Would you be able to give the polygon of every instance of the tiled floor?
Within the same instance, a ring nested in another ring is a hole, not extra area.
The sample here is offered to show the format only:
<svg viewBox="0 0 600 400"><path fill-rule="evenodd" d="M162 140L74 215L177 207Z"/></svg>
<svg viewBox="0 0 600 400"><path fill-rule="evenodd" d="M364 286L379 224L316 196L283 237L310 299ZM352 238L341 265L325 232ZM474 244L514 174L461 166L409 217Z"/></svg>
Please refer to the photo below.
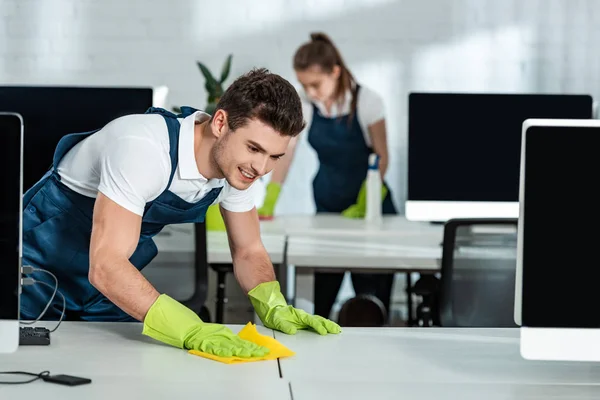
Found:
<svg viewBox="0 0 600 400"><path fill-rule="evenodd" d="M194 274L191 266L174 264L162 264L152 263L142 271L147 279L161 292L166 293L179 300L184 300L190 297L194 291L193 282ZM227 295L228 301L225 308L224 323L244 324L250 321L259 322L254 320L254 315L251 305L242 292L232 273L227 278ZM402 326L406 318L405 276L397 273L394 286L392 300L392 312L390 324L394 326ZM313 309L312 298L312 287L313 281L312 276L299 276L297 283L297 302L296 306L312 313ZM338 310L345 301L355 295L348 275L346 276L342 285L332 312L331 318L336 320ZM209 268L209 288L207 305L214 319L215 313L216 287L216 274Z"/></svg>

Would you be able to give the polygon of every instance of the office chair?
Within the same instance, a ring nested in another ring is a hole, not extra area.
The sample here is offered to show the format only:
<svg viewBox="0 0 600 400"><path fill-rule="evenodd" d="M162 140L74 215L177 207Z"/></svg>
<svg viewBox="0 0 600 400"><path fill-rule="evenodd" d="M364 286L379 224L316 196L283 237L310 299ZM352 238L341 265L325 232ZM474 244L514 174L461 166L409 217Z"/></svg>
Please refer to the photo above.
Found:
<svg viewBox="0 0 600 400"><path fill-rule="evenodd" d="M342 306L338 314L338 322L341 327L380 327L384 326L387 320L387 313L383 304L376 296L365 294L360 294L346 301Z"/></svg>
<svg viewBox="0 0 600 400"><path fill-rule="evenodd" d="M517 219L451 219L446 222L444 228L439 305L439 317L440 325L446 327L515 327L514 310L517 234Z"/></svg>
<svg viewBox="0 0 600 400"><path fill-rule="evenodd" d="M210 313L206 305L208 290L208 259L207 244L206 223L194 223L195 233L195 258L194 262L195 280L194 285L195 289L193 295L188 299L182 302L186 306L198 314L203 321L207 322L211 321Z"/></svg>
<svg viewBox="0 0 600 400"><path fill-rule="evenodd" d="M439 303L440 279L434 275L428 274L423 274L411 289L408 295L413 294L422 298L416 308L416 317L414 321L408 320L409 326L415 325L419 327L424 327L439 326Z"/></svg>

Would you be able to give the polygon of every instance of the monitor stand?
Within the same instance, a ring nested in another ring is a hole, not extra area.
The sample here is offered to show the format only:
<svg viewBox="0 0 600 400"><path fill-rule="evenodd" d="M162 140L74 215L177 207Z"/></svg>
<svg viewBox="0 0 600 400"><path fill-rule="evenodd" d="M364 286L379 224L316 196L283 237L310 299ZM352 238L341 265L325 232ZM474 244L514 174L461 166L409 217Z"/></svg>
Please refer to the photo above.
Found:
<svg viewBox="0 0 600 400"><path fill-rule="evenodd" d="M600 328L542 328L520 327L520 351L523 358L530 360L567 361L581 361L596 362L600 361Z"/></svg>
<svg viewBox="0 0 600 400"><path fill-rule="evenodd" d="M11 353L15 352L18 348L19 340L19 320L0 320L0 353Z"/></svg>

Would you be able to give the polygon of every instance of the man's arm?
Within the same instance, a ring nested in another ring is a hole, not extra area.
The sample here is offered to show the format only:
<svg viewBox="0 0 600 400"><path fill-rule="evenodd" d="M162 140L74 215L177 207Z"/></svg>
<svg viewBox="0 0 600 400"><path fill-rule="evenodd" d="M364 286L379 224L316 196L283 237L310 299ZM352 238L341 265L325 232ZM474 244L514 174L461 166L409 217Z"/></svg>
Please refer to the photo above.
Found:
<svg viewBox="0 0 600 400"><path fill-rule="evenodd" d="M136 248L140 237L141 221L140 216L122 207L99 192L94 208L90 250L90 264L89 277L90 283L111 301L128 314L140 321L143 321L149 309L159 296L158 292L145 278L129 260Z"/></svg>
<svg viewBox="0 0 600 400"><path fill-rule="evenodd" d="M234 274L242 289L247 293L261 283L273 281L276 279L273 266L269 256L262 242L260 234L260 227L257 212L255 208L246 212L233 212L220 207L223 218L226 227L234 268Z"/></svg>

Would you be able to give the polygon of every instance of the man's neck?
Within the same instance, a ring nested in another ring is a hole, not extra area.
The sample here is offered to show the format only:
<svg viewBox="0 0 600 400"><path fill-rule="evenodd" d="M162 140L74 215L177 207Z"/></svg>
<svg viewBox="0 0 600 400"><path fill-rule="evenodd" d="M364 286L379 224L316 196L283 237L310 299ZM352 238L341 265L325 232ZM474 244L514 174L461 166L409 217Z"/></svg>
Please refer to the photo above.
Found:
<svg viewBox="0 0 600 400"><path fill-rule="evenodd" d="M211 151L216 141L211 132L211 127L209 121L204 122L199 124L195 124L194 129L194 152L196 163L198 170L202 176L209 180L218 177L215 169L211 162Z"/></svg>

